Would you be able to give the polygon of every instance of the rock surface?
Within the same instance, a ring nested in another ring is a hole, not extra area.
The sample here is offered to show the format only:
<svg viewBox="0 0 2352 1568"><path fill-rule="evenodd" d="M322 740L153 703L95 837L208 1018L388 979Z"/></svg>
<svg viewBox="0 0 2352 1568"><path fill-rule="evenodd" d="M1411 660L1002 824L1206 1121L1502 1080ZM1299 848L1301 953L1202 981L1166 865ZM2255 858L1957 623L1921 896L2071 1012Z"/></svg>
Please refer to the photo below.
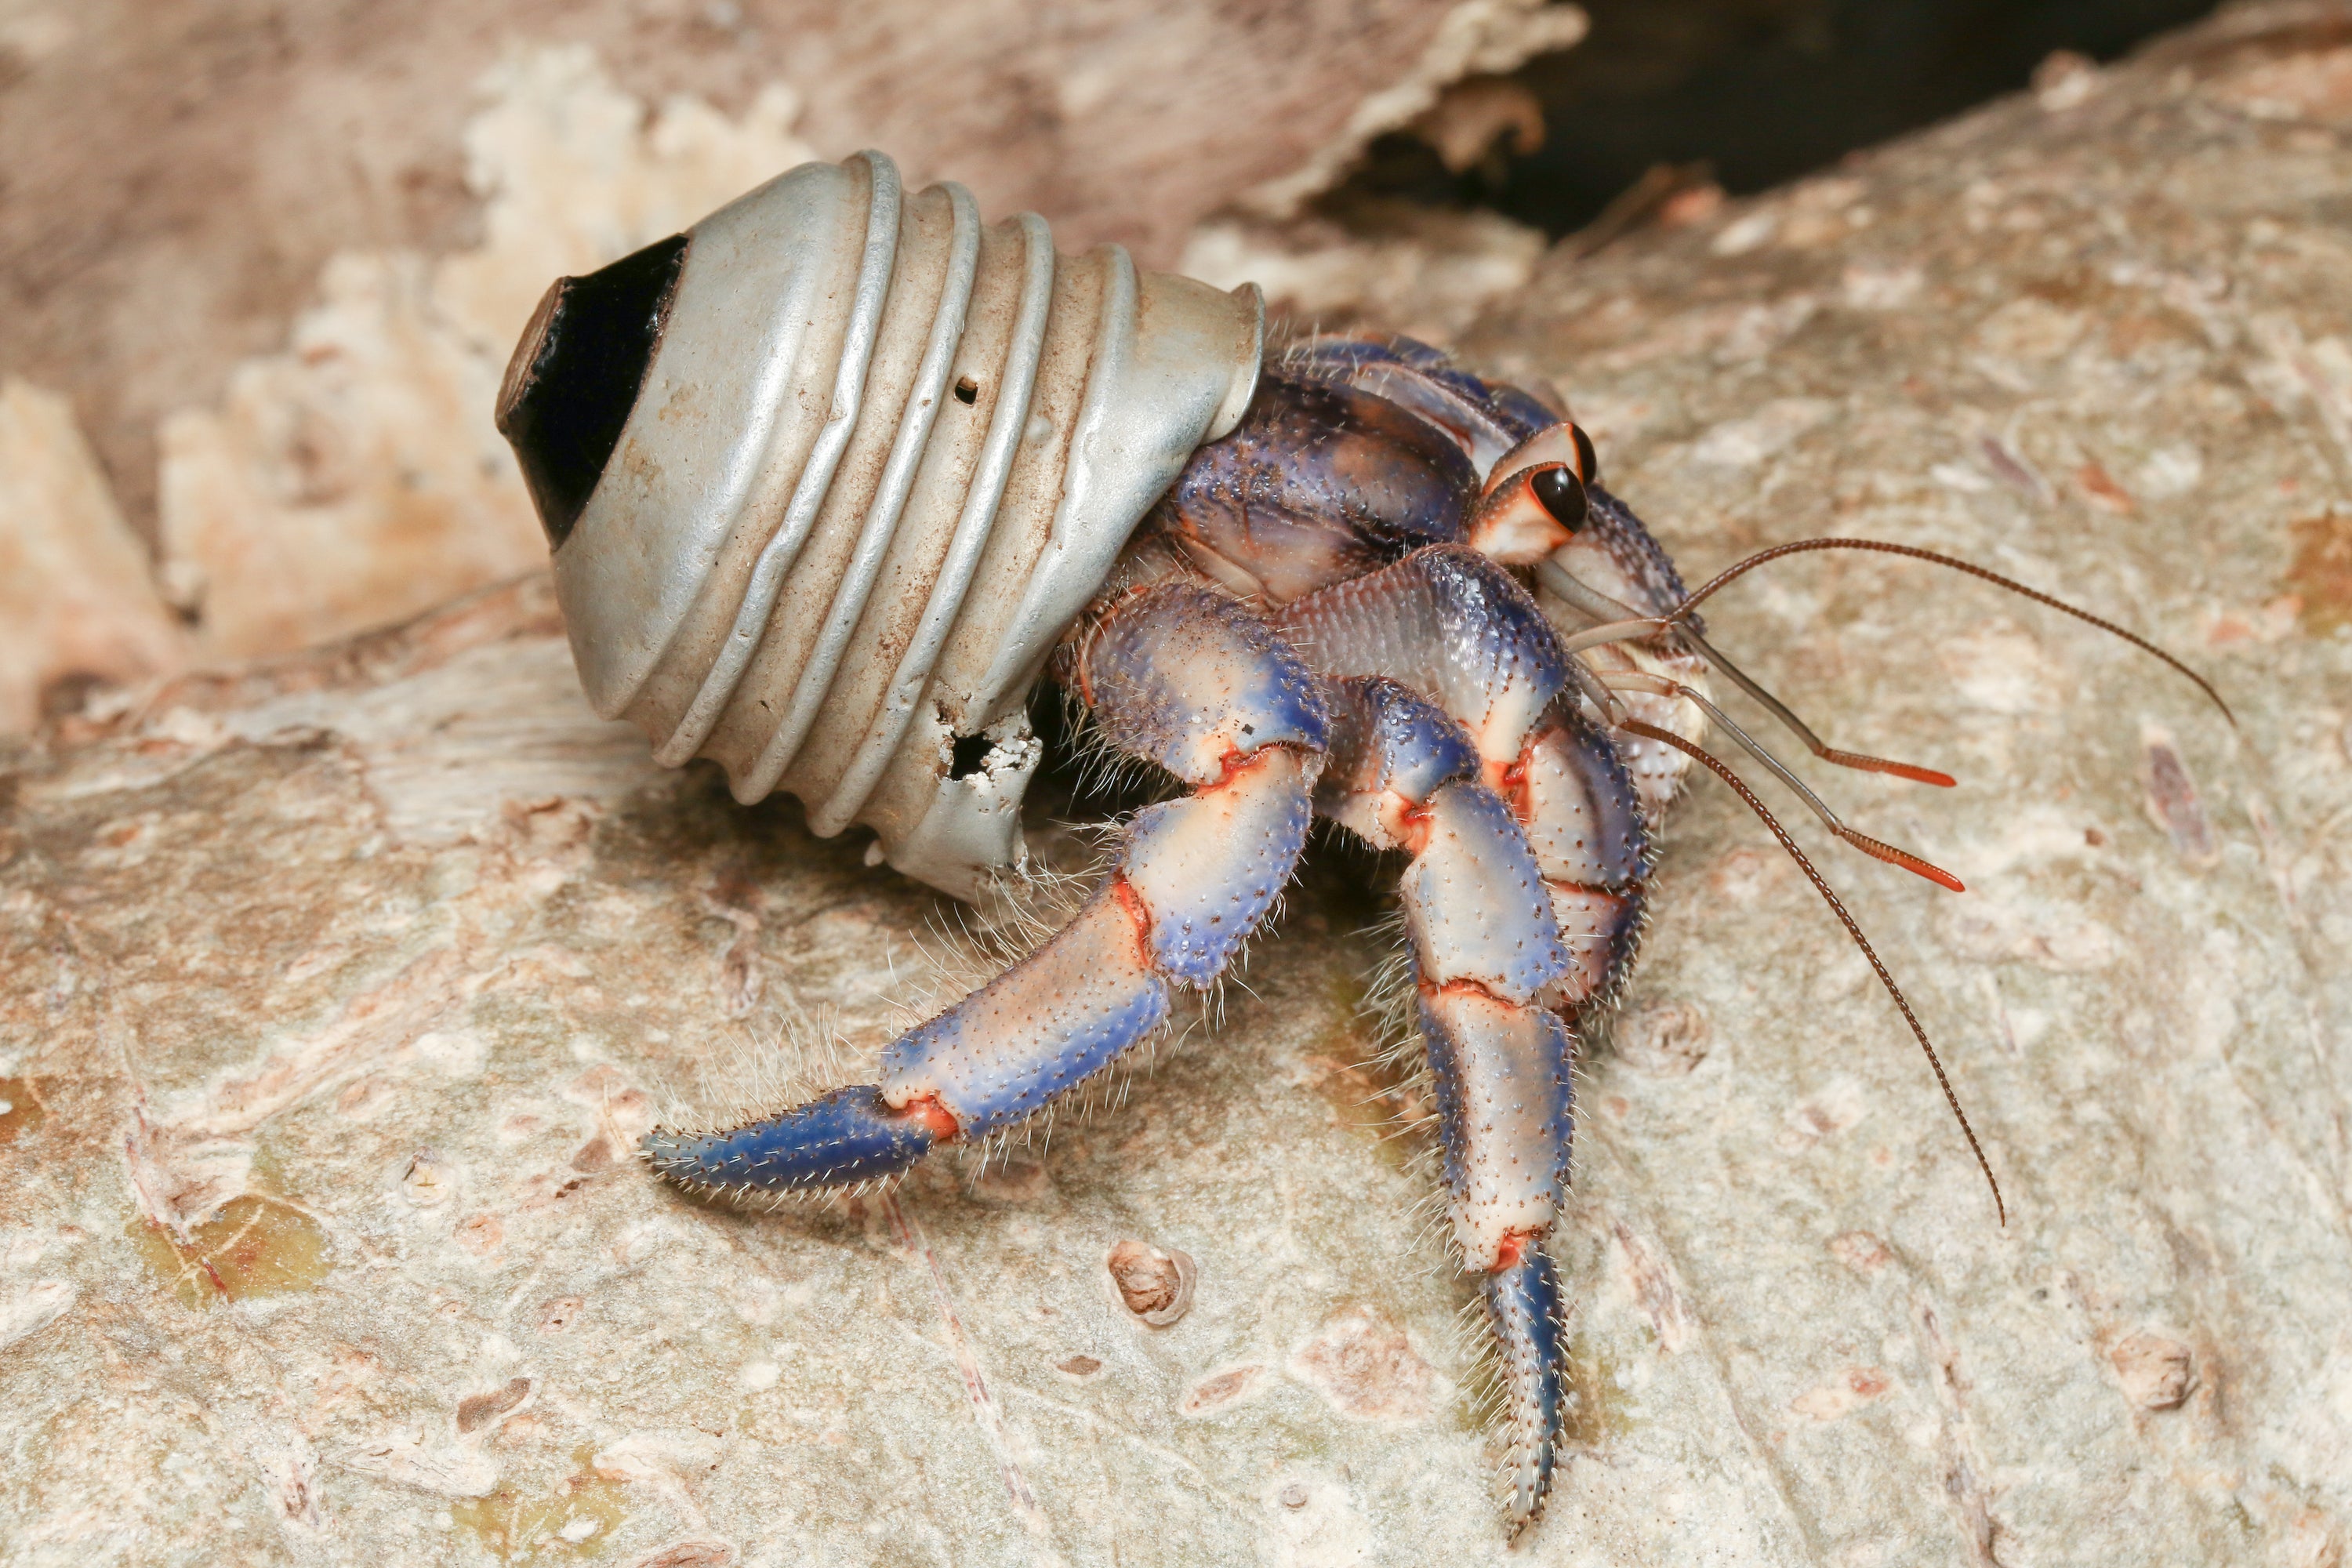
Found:
<svg viewBox="0 0 2352 1568"><path fill-rule="evenodd" d="M1958 898L1850 857L1825 861L1937 1037L2011 1202L2004 1230L1893 1010L1805 884L1733 802L1702 788L1675 821L1649 949L1612 1043L1589 1059L1564 1268L1573 1285L1578 1449L1546 1521L1507 1554L1491 1506L1455 1315L1466 1298L1415 1212L1414 1091L1362 1068L1372 903L1328 854L1223 1008L1126 1099L982 1172L939 1162L887 1201L740 1216L680 1201L626 1157L666 1093L707 1103L844 1072L814 1040L836 1029L856 1058L941 980L940 906L776 805L740 811L708 772L664 774L579 703L542 583L529 580L343 648L156 689L9 752L0 784L0 1554L13 1563L2080 1563L2336 1564L2352 1543L2352 1166L2344 1123L2352 1068L2352 10L2302 5L2239 12L2125 68L2062 76L2028 97L1692 228L1546 268L1468 341L1483 363L1557 382L1600 436L1605 468L1696 576L1761 543L1835 531L1954 550L2116 613L2208 668L2240 714L2234 735L2186 685L2117 643L1978 585L1863 557L1782 562L1710 605L1711 630L1835 742L1949 767L1956 794L1841 775L1822 786L1867 830L1916 847L1970 883ZM1193 1261L1190 1308L1163 1328L1129 1310L1108 1261L1124 1243Z"/></svg>
<svg viewBox="0 0 2352 1568"><path fill-rule="evenodd" d="M63 400L14 378L0 378L0 734L23 733L49 715L74 710L93 686L131 683L178 670L186 659L185 636L151 584L145 548L126 525Z"/></svg>
<svg viewBox="0 0 2352 1568"><path fill-rule="evenodd" d="M921 177L965 180L990 212L1047 212L1071 247L1120 239L1153 266L1171 263L1200 217L1254 188L1270 205L1323 188L1330 170L1374 133L1413 119L1464 73L1506 71L1533 53L1570 47L1587 26L1576 6L1540 0L1288 0L1275 5L1202 0L1096 0L1072 6L1018 0L381 0L366 5L247 0L164 9L130 0L14 0L0 11L0 164L10 175L0 219L0 365L71 399L135 527L149 531L158 513L160 425L174 410L233 395L237 361L282 348L292 317L336 287L320 277L341 253L439 255L471 246L485 224L468 122L518 58L549 48L593 53L638 105L698 107L735 120L780 92L806 110L803 133L827 158L880 145Z"/></svg>
<svg viewBox="0 0 2352 1568"><path fill-rule="evenodd" d="M0 123L0 158L14 170L0 251L0 363L74 394L132 520L157 544L160 580L189 628L175 626L135 572L123 577L172 648L204 664L278 654L391 625L539 563L545 543L491 412L507 358L544 288L671 234L793 164L875 143L892 150L912 184L961 177L996 216L1032 203L1052 212L1066 251L1119 237L1163 265L1204 211L1240 201L1254 205L1252 271L1304 308L1327 312L1375 293L1411 299L1448 334L1530 271L1541 239L1501 219L1403 227L1383 247L1294 257L1267 250L1281 215L1376 132L1412 119L1463 74L1496 70L1581 37L1582 12L1534 0L1461 0L1452 6L1287 5L1239 22L1177 5L1098 5L1076 27L1038 29L1028 5L963 4L943 29L930 6L867 5L846 29L782 0L738 19L761 40L721 59L683 47L654 76L604 34L625 4L580 9L563 27L519 13L496 49L465 7L415 0L415 31L349 41L358 58L330 66L320 36L297 26L283 60L236 64L229 78L292 76L305 88L288 100L217 83L184 88L194 132L134 142L47 136L38 107L108 59L114 100L141 105L144 67L118 58L126 41L157 42L175 24L161 13L0 24L0 72L16 113ZM78 577L47 573L41 539L89 533L79 495L37 480L44 468L91 464L58 397L66 434L48 458L22 450L29 388L0 411L0 534L31 541L6 590L28 604L87 596ZM48 615L0 617L0 733L27 726L44 679L156 673L177 659L99 660ZM411 158L399 184L435 187L466 222L353 213L354 194ZM1203 277L1243 261L1237 219L1194 243ZM58 268L52 230L113 235L87 267ZM194 205L184 222L151 234L110 204L131 189L149 195L141 224ZM1047 86L1058 101L1053 132L1017 108ZM219 144L257 114L270 135L230 153ZM257 289L250 273L286 269L312 267L289 286ZM37 35L47 52L8 82L8 63ZM331 112L311 96L323 77L348 89ZM420 67L420 39L450 33L450 47ZM384 165L354 182L352 159ZM221 64L200 48L194 79Z"/></svg>

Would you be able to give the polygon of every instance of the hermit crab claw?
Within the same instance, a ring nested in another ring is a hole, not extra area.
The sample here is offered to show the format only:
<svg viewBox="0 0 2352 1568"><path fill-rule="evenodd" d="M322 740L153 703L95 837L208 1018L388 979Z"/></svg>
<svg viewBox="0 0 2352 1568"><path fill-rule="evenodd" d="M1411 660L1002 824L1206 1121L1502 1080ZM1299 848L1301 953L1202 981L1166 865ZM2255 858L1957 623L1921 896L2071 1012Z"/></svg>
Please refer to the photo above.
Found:
<svg viewBox="0 0 2352 1568"><path fill-rule="evenodd" d="M923 1105L903 1112L887 1104L876 1086L858 1085L837 1089L781 1115L736 1128L661 1129L646 1139L642 1155L661 1173L690 1190L711 1192L736 1190L773 1198L894 1176L914 1165L939 1141L940 1128Z"/></svg>

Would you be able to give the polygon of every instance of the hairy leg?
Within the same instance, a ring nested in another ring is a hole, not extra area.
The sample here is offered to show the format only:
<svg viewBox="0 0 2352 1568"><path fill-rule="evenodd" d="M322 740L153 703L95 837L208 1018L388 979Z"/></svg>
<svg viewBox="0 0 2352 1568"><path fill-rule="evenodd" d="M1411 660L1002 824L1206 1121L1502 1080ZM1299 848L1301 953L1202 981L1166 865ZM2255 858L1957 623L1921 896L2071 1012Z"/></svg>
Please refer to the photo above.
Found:
<svg viewBox="0 0 2352 1568"><path fill-rule="evenodd" d="M1399 887L1410 941L1417 1016L1436 1093L1453 1243L1465 1270L1477 1276L1498 1350L1515 1519L1530 1519L1539 1505L1556 1461L1561 1411L1562 1321L1555 1276L1544 1246L1570 1173L1573 1036L1547 1002L1575 969L1556 931L1548 889L1527 839L1506 803L1478 781L1481 763L1458 722L1391 679L1361 679L1333 682L1331 756L1316 792L1316 808L1379 846L1412 854Z"/></svg>
<svg viewBox="0 0 2352 1568"><path fill-rule="evenodd" d="M1653 839L1646 825L1641 791L1618 746L1568 698L1548 708L1511 774L1508 799L1524 827L1551 899L1554 916L1572 963L1550 999L1572 1016L1612 998L1630 973L1644 911Z"/></svg>
<svg viewBox="0 0 2352 1568"><path fill-rule="evenodd" d="M645 1142L646 1155L666 1175L695 1189L782 1194L844 1185L904 1171L939 1143L972 1142L1018 1123L1109 1066L1166 1021L1173 988L1212 985L1279 895L1303 846L1328 729L1319 687L1275 631L1241 605L1201 588L1170 584L1137 591L1113 604L1067 657L1065 671L1108 745L1160 766L1194 787L1192 795L1145 808L1130 822L1116 868L1070 923L1009 972L886 1048L880 1084L850 1087L742 1127L700 1131L657 1130Z"/></svg>
<svg viewBox="0 0 2352 1568"><path fill-rule="evenodd" d="M1509 804L1523 825L1552 900L1554 919L1575 961L1549 1000L1570 1010L1612 994L1628 970L1639 921L1650 842L1639 787L1610 737L1581 711L1570 684L1571 668L1549 622L1507 572L1465 546L1440 546L1299 601L1279 617L1311 663L1328 677L1383 676L1427 695L1474 738L1484 780Z"/></svg>
<svg viewBox="0 0 2352 1568"><path fill-rule="evenodd" d="M1591 613L1595 594L1638 615L1662 616L1679 605L1685 590L1671 562L1630 508L1601 486L1593 444L1575 426L1524 392L1470 375L1439 351L1407 338L1371 340L1335 336L1310 339L1292 348L1286 360L1296 374L1374 395L1407 410L1458 445L1471 461L1482 493L1463 510L1454 536L1506 565L1537 568L1537 598L1544 613L1563 634L1582 630L1620 612ZM1620 734L1612 742L1634 781L1649 824L1654 826L1686 773L1690 760L1664 742ZM1584 657L1598 668L1640 670L1705 689L1705 666L1688 651L1656 639L1592 649ZM1685 701L1636 691L1622 699L1634 716L1696 742L1707 732L1703 714ZM1567 516L1540 504L1527 478L1546 468L1563 469L1574 479ZM1591 591L1571 597L1575 584Z"/></svg>

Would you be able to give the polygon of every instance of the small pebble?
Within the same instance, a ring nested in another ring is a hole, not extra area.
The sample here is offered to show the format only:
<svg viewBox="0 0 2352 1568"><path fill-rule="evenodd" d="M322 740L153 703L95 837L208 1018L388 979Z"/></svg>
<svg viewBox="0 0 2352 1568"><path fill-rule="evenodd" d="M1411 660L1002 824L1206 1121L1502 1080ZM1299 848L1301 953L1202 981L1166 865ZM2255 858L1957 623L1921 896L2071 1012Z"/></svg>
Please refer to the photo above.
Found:
<svg viewBox="0 0 2352 1568"><path fill-rule="evenodd" d="M1108 1255L1108 1268L1128 1310L1151 1327L1166 1327L1182 1318L1192 1303L1197 1270L1192 1259L1181 1250L1156 1248L1131 1238L1118 1243Z"/></svg>
<svg viewBox="0 0 2352 1568"><path fill-rule="evenodd" d="M2154 1411L2175 1409L2183 1404L2196 1384L2196 1367L2191 1347L2162 1335L2144 1330L2133 1332L2114 1348L2109 1358L2127 1398L2143 1408Z"/></svg>

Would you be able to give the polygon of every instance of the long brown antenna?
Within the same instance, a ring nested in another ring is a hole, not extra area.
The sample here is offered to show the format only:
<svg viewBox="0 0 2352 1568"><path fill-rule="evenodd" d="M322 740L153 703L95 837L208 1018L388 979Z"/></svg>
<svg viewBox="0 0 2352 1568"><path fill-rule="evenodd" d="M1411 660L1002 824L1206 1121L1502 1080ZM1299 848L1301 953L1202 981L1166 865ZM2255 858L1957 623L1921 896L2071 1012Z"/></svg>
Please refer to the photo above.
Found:
<svg viewBox="0 0 2352 1568"><path fill-rule="evenodd" d="M1802 552L1842 549L1881 552L1926 561L1987 581L2116 636L2156 658L2194 683L2212 701L2235 730L2238 724L2229 705L2202 676L2158 646L2117 625L2049 595L1974 563L1919 548L1883 541L1827 537L1789 542L1763 550L1726 569L1687 598L1665 619L1678 622L1703 601L1738 577L1773 560Z"/></svg>
<svg viewBox="0 0 2352 1568"><path fill-rule="evenodd" d="M1696 745L1666 730L1628 718L1620 721L1618 728L1668 744L1692 757L1722 779L1754 812L1799 866L1843 924L1895 1003L1929 1062L1939 1087L1993 1194L2000 1225L2006 1226L2005 1204L1993 1172L1936 1050L1894 978L1840 899L1765 805L1727 765Z"/></svg>

